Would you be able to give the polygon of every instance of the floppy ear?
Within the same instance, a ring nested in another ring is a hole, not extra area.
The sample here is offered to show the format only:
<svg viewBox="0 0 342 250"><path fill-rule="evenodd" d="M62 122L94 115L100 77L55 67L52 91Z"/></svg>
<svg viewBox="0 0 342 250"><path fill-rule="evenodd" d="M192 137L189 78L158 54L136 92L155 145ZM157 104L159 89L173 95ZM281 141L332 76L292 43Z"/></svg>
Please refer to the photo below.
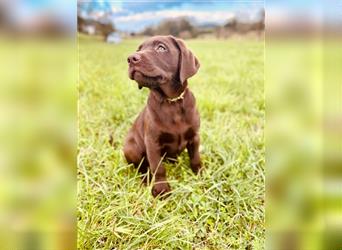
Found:
<svg viewBox="0 0 342 250"><path fill-rule="evenodd" d="M200 64L198 60L192 53L189 49L187 49L185 44L183 40L172 37L172 38L175 42L177 47L178 47L180 53L179 60L179 77L180 81L182 84L189 78L196 74L200 66Z"/></svg>

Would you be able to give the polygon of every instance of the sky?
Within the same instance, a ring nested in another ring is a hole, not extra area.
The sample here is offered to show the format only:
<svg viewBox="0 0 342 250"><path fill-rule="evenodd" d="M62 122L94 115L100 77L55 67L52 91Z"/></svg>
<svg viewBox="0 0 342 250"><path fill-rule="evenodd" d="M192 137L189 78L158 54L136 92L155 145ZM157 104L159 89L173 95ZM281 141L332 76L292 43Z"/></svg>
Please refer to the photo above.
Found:
<svg viewBox="0 0 342 250"><path fill-rule="evenodd" d="M277 16L285 14L291 17L291 13L300 12L308 15L316 12L320 13L323 8L326 19L342 21L342 0L288 0L286 1L280 0L185 0L117 0L79 0L81 7L79 11L86 13L90 10L94 10L99 13L111 12L110 18L118 30L129 31L139 31L150 25L154 25L166 18L171 18L181 16L187 16L193 21L199 24L223 24L233 16L246 20L258 18L258 12L265 6L267 14L273 13ZM64 0L13 0L2 2L2 5L8 5L9 10L14 18L25 23L26 19L41 12L45 12L62 22L67 26L75 27L76 20L75 16L76 10L76 1Z"/></svg>
<svg viewBox="0 0 342 250"><path fill-rule="evenodd" d="M148 26L157 24L162 20L166 18L174 18L183 16L187 16L190 20L198 24L223 24L236 15L245 20L255 19L259 18L260 12L264 5L263 0L235 0L231 1L215 0L190 0L186 1L176 0L165 0L167 1L155 0L142 1L134 0L123 1L118 0L112 1L93 1L82 2L80 10L85 18L92 10L101 13L111 11L110 17L117 29L125 31L137 32L142 30Z"/></svg>

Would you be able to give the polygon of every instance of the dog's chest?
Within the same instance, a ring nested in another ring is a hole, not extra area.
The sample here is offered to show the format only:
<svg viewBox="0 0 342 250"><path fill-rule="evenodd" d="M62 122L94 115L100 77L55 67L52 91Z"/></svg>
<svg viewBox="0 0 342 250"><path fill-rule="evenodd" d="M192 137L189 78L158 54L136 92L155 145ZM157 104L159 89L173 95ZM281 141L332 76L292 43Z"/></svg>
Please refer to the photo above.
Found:
<svg viewBox="0 0 342 250"><path fill-rule="evenodd" d="M171 133L176 134L184 134L189 127L192 126L193 120L192 121L193 113L192 115L193 109L189 109L185 108L181 105L175 107L163 110L165 111L164 119L162 119L163 127L168 131Z"/></svg>
<svg viewBox="0 0 342 250"><path fill-rule="evenodd" d="M163 125L163 128L161 132L158 137L158 142L163 152L166 152L170 154L179 154L186 146L189 141L192 140L196 132L193 127L193 122L192 118L193 116L190 112L193 110L187 110L182 107L178 107L180 108L169 110L167 117L166 115L162 121Z"/></svg>

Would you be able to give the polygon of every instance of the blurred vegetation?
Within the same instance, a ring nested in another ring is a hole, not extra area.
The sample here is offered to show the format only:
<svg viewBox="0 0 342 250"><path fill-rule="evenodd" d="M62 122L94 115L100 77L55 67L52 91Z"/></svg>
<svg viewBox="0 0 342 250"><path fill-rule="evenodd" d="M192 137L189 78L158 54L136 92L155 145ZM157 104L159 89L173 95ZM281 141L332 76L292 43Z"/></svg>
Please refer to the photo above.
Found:
<svg viewBox="0 0 342 250"><path fill-rule="evenodd" d="M87 34L89 31L86 29L91 26L92 26L94 30L94 35L101 36L105 40L112 33L116 31L115 26L110 20L99 20L85 19L78 15L77 18L77 28L78 32L82 32Z"/></svg>
<svg viewBox="0 0 342 250"><path fill-rule="evenodd" d="M141 34L146 36L163 35L171 35L185 39L194 38L197 36L198 32L196 28L185 18L179 18L175 19L165 20L159 24L155 27L151 26L147 27Z"/></svg>
<svg viewBox="0 0 342 250"><path fill-rule="evenodd" d="M260 19L253 22L244 22L235 18L228 19L224 25L209 23L202 25L195 25L190 22L187 17L182 17L170 19L167 19L154 26L150 26L146 28L141 32L137 35L151 36L158 35L172 35L184 39L203 38L214 37L220 39L225 39L237 36L243 37L252 36L259 38L263 36L265 27L264 20L264 11L262 11Z"/></svg>

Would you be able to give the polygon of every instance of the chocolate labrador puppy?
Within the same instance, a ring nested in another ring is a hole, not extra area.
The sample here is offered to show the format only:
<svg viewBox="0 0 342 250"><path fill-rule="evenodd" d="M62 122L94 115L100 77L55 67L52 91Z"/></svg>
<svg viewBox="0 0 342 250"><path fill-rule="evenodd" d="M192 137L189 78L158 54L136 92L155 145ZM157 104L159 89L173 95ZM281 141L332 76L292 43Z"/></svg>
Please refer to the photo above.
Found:
<svg viewBox="0 0 342 250"><path fill-rule="evenodd" d="M201 164L199 152L199 146L200 140L199 135L200 117L195 105L195 97L189 89L187 79L195 75L200 66L199 62L189 49L187 49L183 41L171 36L155 36L148 39L139 46L137 51L128 57L129 71L129 78L137 82L139 89L145 87L150 89L148 100L146 105L135 121L126 138L124 148L124 154L128 163L132 163L138 168L141 173L146 173L149 167L151 172L155 177L155 183L152 189L153 196L164 195L170 191L170 187L166 179L166 171L162 164L164 157L176 158L186 147L190 158L191 166L192 171L197 174L201 168Z"/></svg>

